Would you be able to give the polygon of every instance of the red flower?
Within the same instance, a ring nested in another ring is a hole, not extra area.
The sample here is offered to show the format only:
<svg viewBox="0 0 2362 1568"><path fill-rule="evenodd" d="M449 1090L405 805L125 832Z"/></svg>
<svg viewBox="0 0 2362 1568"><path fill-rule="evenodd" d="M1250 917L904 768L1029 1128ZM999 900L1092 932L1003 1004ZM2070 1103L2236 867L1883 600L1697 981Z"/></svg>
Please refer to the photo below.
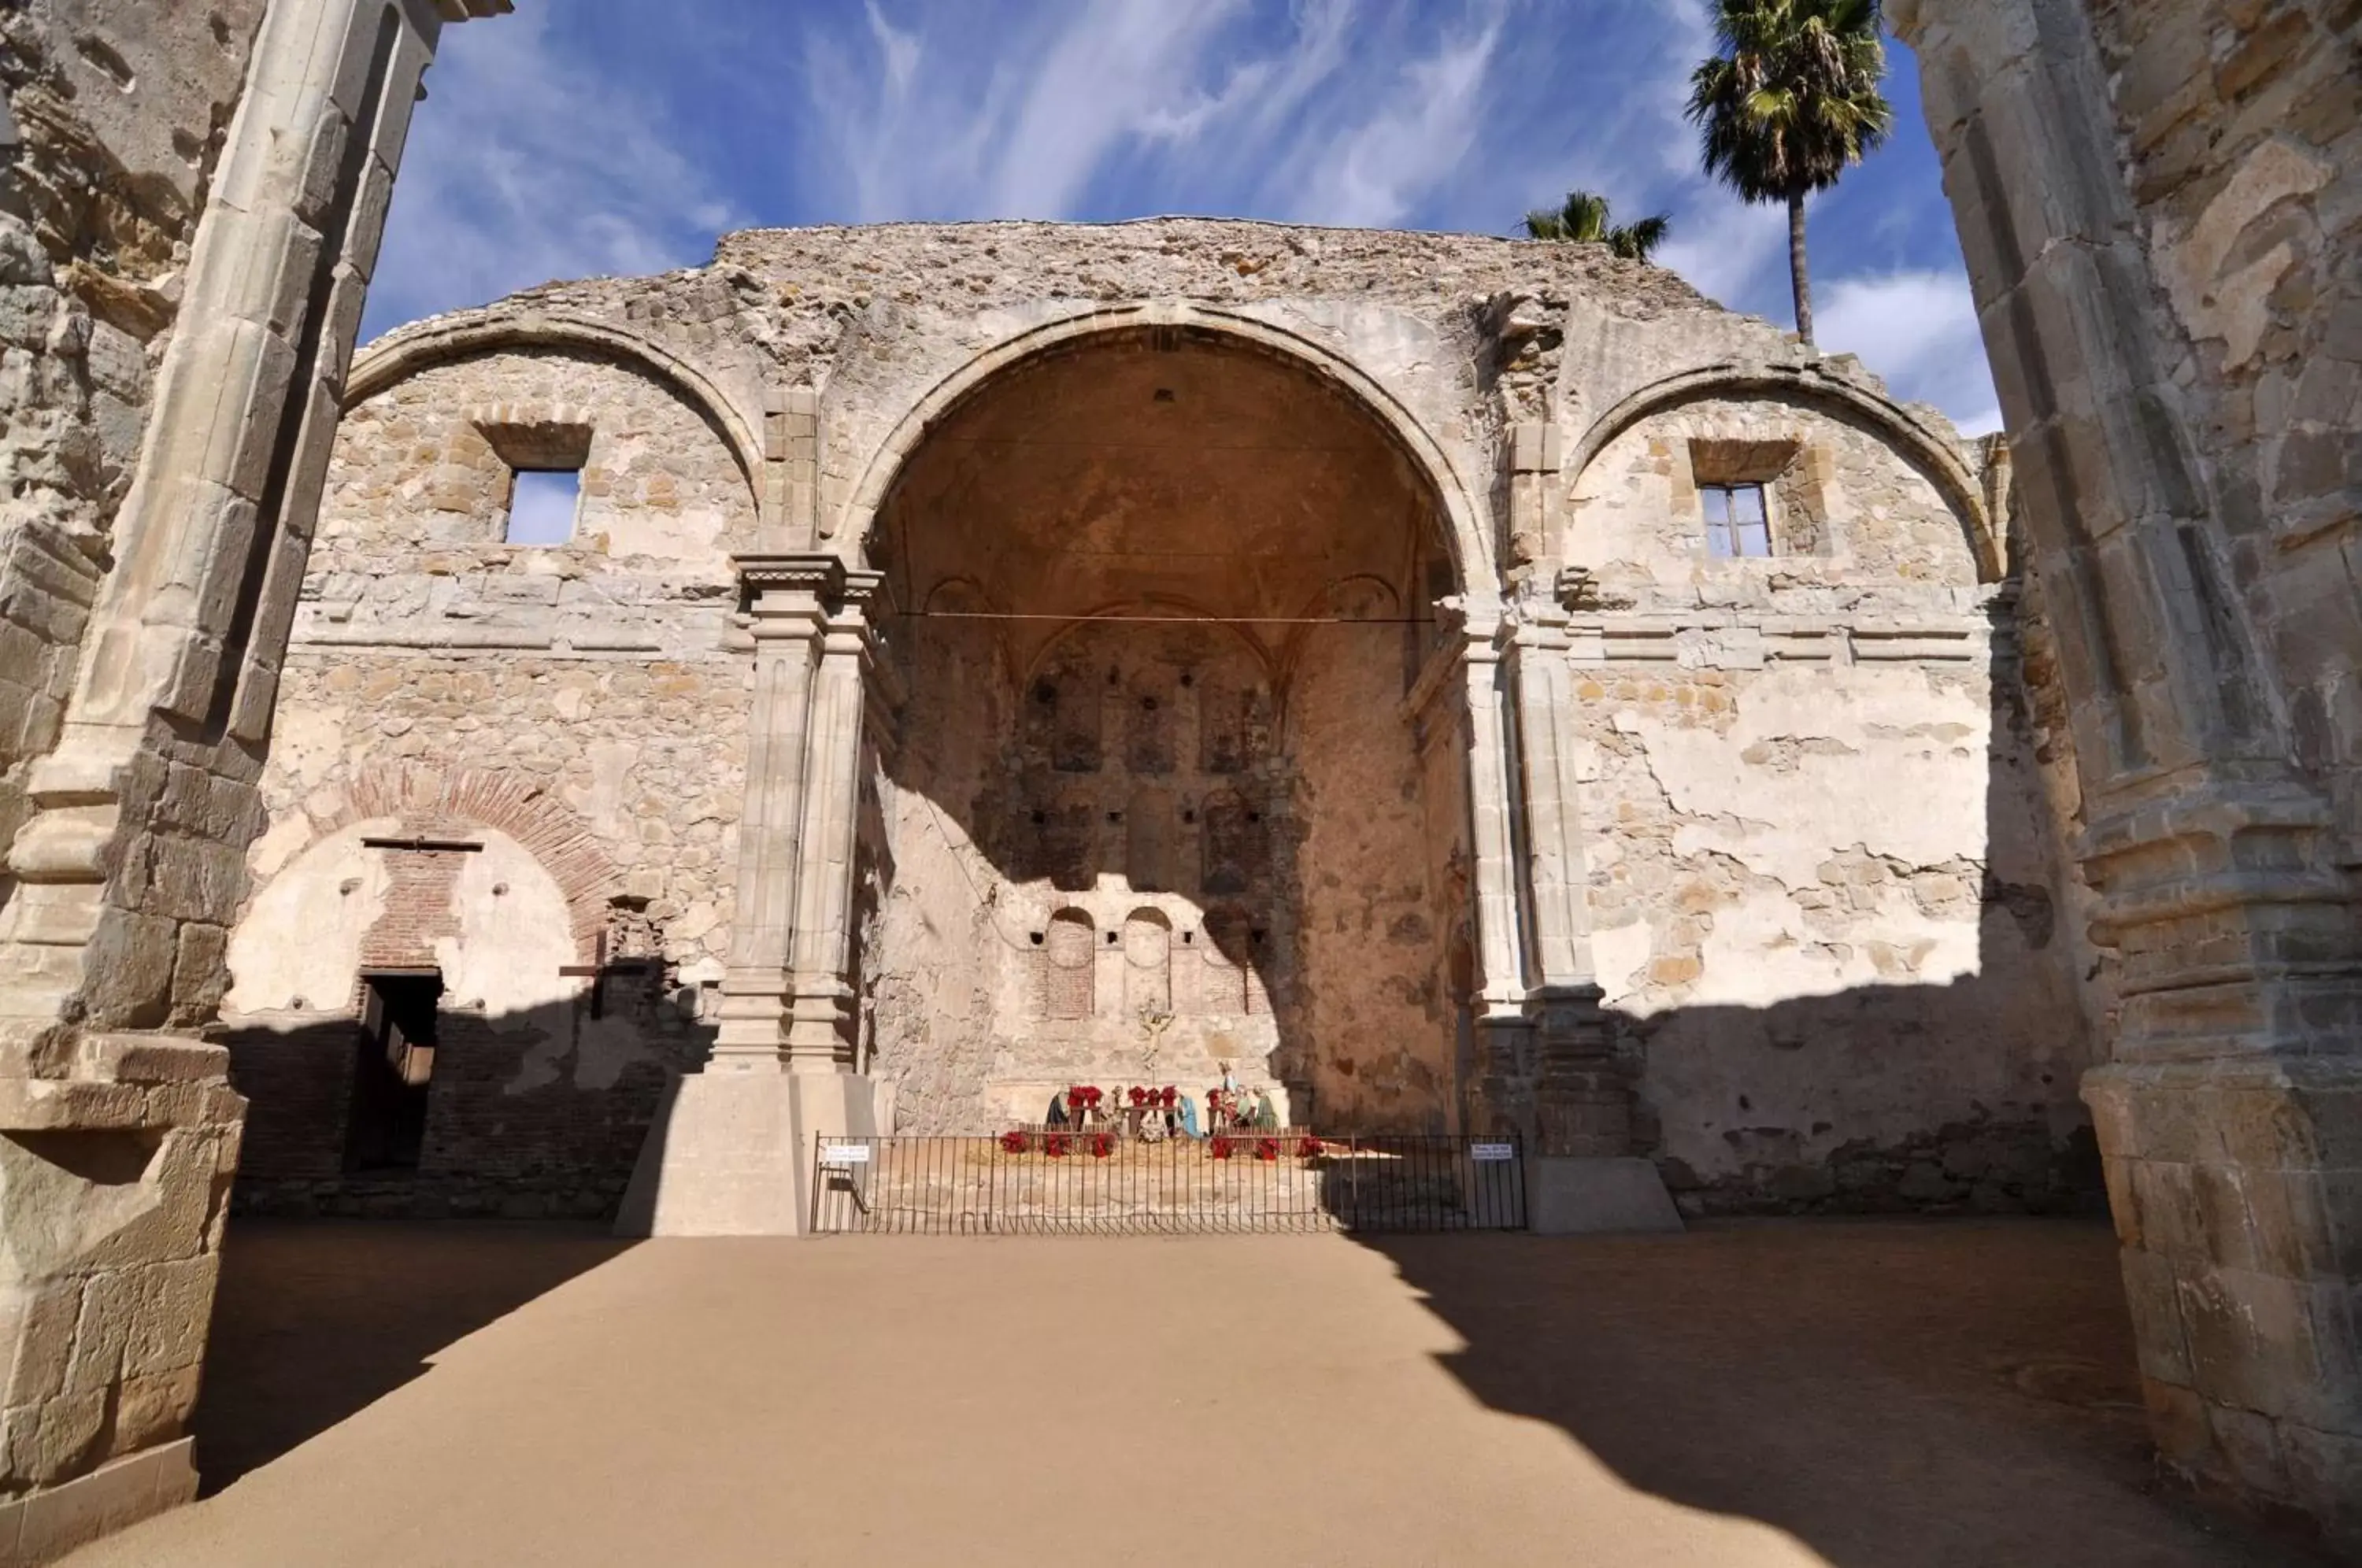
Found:
<svg viewBox="0 0 2362 1568"><path fill-rule="evenodd" d="M1164 1109L1171 1110L1175 1107L1178 1096L1176 1086L1167 1086L1162 1091L1162 1104Z"/></svg>
<svg viewBox="0 0 2362 1568"><path fill-rule="evenodd" d="M1086 1102L1091 1109L1097 1109L1103 1097L1102 1090L1096 1087L1087 1087L1084 1091Z"/></svg>
<svg viewBox="0 0 2362 1568"><path fill-rule="evenodd" d="M1141 1086L1133 1086L1129 1092L1130 1103L1136 1108L1144 1106L1149 1099L1150 1091Z"/></svg>
<svg viewBox="0 0 2362 1568"><path fill-rule="evenodd" d="M1211 1157L1218 1160L1227 1160L1231 1157L1232 1148L1231 1139L1217 1136L1210 1141L1209 1153Z"/></svg>
<svg viewBox="0 0 2362 1568"><path fill-rule="evenodd" d="M1031 1140L1026 1132L1020 1131L1012 1130L1003 1133L999 1143L1003 1151L1012 1154L1022 1154L1028 1151Z"/></svg>
<svg viewBox="0 0 2362 1568"><path fill-rule="evenodd" d="M1324 1151L1324 1146L1319 1138L1312 1136L1306 1136L1299 1141L1298 1152L1304 1158L1312 1158L1319 1156Z"/></svg>
<svg viewBox="0 0 2362 1568"><path fill-rule="evenodd" d="M1256 1151L1257 1158L1264 1161L1276 1161L1280 1154L1280 1145L1275 1139L1264 1138L1258 1141Z"/></svg>
<svg viewBox="0 0 2362 1568"><path fill-rule="evenodd" d="M1115 1151L1116 1142L1113 1134L1103 1132L1093 1135L1090 1151L1094 1158L1109 1158Z"/></svg>
<svg viewBox="0 0 2362 1568"><path fill-rule="evenodd" d="M1056 1158L1063 1157L1068 1153L1069 1141L1066 1135L1054 1133L1046 1135L1043 1141L1043 1152L1051 1157Z"/></svg>

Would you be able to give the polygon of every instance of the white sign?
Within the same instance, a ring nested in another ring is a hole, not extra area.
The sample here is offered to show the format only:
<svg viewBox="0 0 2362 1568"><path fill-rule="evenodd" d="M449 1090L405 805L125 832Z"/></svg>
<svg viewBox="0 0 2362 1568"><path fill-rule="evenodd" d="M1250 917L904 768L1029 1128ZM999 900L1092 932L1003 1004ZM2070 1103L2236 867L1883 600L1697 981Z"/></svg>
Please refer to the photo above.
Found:
<svg viewBox="0 0 2362 1568"><path fill-rule="evenodd" d="M1471 1157L1475 1162L1506 1162L1513 1160L1516 1156L1515 1144L1507 1143L1478 1143L1472 1145Z"/></svg>
<svg viewBox="0 0 2362 1568"><path fill-rule="evenodd" d="M821 1154L822 1163L826 1165L866 1164L871 1160L871 1146L865 1143L852 1144L822 1144Z"/></svg>

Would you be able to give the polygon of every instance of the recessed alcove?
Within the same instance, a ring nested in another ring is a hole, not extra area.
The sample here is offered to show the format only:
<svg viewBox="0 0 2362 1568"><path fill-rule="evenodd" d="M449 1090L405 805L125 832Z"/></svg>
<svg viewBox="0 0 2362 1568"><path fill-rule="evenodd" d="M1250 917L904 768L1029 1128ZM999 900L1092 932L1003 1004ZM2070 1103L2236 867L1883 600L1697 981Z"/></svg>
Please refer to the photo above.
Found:
<svg viewBox="0 0 2362 1568"><path fill-rule="evenodd" d="M1052 1085L1169 1082L1200 1094L1228 1065L1300 1114L1316 1102L1336 1125L1440 1128L1450 1120L1454 1021L1440 988L1441 936L1464 917L1446 871L1467 820L1456 755L1424 756L1402 708L1433 642L1433 612L1413 586L1453 581L1434 492L1372 411L1308 366L1213 332L1095 337L1007 368L939 418L906 459L880 511L876 550L898 603L918 607L894 629L907 704L889 767L910 810L887 826L895 882L860 960L881 985L924 975L930 1008L881 1021L875 1069L898 1083L898 1117L907 1128L979 1129L1036 1115ZM969 1051L977 1066L944 1070L946 1049Z"/></svg>

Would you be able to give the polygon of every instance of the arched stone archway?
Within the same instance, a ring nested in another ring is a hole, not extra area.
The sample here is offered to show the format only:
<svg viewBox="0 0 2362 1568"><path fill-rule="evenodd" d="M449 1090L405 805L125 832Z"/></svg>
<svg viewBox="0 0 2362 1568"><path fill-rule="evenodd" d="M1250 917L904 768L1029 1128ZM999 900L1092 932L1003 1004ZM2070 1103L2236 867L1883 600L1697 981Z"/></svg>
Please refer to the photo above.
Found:
<svg viewBox="0 0 2362 1568"><path fill-rule="evenodd" d="M970 1032L997 1043L987 1103L1021 1107L1054 1082L1120 1077L1139 1047L1135 1003L1151 991L1175 1017L1159 1056L1184 1083L1236 1061L1289 1103L1360 1124L1439 1127L1460 1119L1451 1022L1419 999L1436 991L1433 931L1497 918L1496 947L1516 953L1515 916L1442 908L1463 890L1435 869L1462 859L1513 880L1506 834L1487 851L1469 803L1481 788L1496 801L1485 821L1507 827L1500 758L1480 746L1421 758L1415 724L1464 728L1469 703L1498 701L1494 684L1453 678L1473 639L1460 561L1491 571L1489 547L1440 452L1350 363L1271 329L1200 310L1092 313L988 350L919 401L857 491L837 547L863 547L877 578L867 601L889 634L866 668L904 702L892 730L805 743L872 749L907 821L887 820L897 892L872 945L844 950L848 988L921 970L969 1010L880 1031L877 1070L906 1087L934 1083L924 1042ZM1047 944L1087 918L1113 962L1083 1013L1048 1011L999 976L1010 960L980 909L1045 941L1016 951L1022 970L1048 974ZM1255 1006L1199 1011L1209 988L1175 984L1173 950L1237 969ZM932 1103L913 1086L895 1099L905 1125L966 1126L977 1106ZM1167 935L1157 985L1131 973L1151 919ZM1495 958L1487 977L1514 1007L1526 978L1514 959ZM1355 1054L1384 1041L1384 1073Z"/></svg>
<svg viewBox="0 0 2362 1568"><path fill-rule="evenodd" d="M1819 410L1867 428L1926 477L1959 518L1981 581L1998 582L2007 574L2006 543L1987 502L1983 489L1953 439L1931 431L1894 402L1849 380L1824 374L1807 366L1717 366L1683 371L1638 389L1598 415L1576 438L1569 467L1574 484L1616 438L1652 415L1716 398L1765 398Z"/></svg>
<svg viewBox="0 0 2362 1568"><path fill-rule="evenodd" d="M840 514L822 525L821 536L866 550L883 506L906 461L930 430L995 380L1037 357L1145 334L1160 345L1210 339L1275 357L1336 390L1377 424L1407 461L1422 474L1440 508L1439 523L1472 615L1496 611L1501 593L1497 551L1487 503L1477 499L1489 490L1485 477L1462 474L1430 431L1385 386L1347 357L1301 333L1241 313L1183 298L1099 307L1059 318L1009 337L977 353L915 400L868 458Z"/></svg>
<svg viewBox="0 0 2362 1568"><path fill-rule="evenodd" d="M526 349L572 350L615 360L653 377L703 417L723 439L749 486L759 495L766 449L758 421L709 373L649 337L607 323L549 315L524 321L505 317L463 315L402 330L378 340L356 357L342 389L343 406L348 410L435 366L505 350Z"/></svg>

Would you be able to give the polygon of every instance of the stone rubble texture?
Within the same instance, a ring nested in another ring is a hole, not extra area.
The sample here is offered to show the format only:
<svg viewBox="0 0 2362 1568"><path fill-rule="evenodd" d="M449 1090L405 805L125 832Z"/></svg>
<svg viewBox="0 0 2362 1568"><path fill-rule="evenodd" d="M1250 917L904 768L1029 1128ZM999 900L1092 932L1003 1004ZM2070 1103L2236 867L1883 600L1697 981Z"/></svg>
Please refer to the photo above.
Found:
<svg viewBox="0 0 2362 1568"><path fill-rule="evenodd" d="M2350 0L1900 0L2013 437L1970 444L1864 373L1595 248L1191 220L745 232L684 273L555 284L349 352L415 90L441 27L504 2L28 0L0 18L0 1557L32 1562L189 1495L185 1432L232 1175L258 1208L602 1214L653 1230L792 1229L815 1134L998 1125L1067 1078L1186 1082L1229 1060L1313 1120L1522 1132L1538 1159L1650 1158L1686 1209L2052 1209L2079 1201L2096 1133L2161 1452L2200 1481L2362 1532L2362 592L2359 11ZM447 986L421 1169L403 1179L344 1168L362 971L434 969ZM565 547L502 543L512 472L580 464L581 504ZM1775 557L1705 559L1698 486L1763 481Z"/></svg>

